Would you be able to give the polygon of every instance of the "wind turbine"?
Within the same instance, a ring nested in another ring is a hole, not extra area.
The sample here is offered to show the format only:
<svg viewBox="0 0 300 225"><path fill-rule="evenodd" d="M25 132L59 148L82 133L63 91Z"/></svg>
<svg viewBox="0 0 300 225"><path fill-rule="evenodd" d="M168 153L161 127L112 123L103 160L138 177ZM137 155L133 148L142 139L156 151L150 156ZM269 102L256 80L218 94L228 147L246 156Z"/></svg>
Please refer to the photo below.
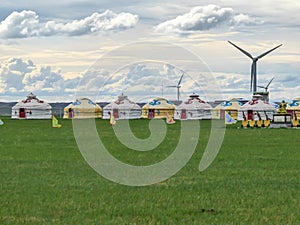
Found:
<svg viewBox="0 0 300 225"><path fill-rule="evenodd" d="M275 77L273 77L266 86L256 86L264 89L265 89L265 92L269 91L268 90L269 85L270 85L274 78Z"/></svg>
<svg viewBox="0 0 300 225"><path fill-rule="evenodd" d="M176 87L177 89L177 99L179 102L179 94L180 96L179 89L182 87L180 86L184 73L182 73L182 74L177 85L169 86L166 87Z"/></svg>
<svg viewBox="0 0 300 225"><path fill-rule="evenodd" d="M249 53L236 45L233 43L229 41L228 42L239 50L247 56L252 59L251 74L251 78L250 91L256 92L257 90L257 61L263 57L281 46L283 45L281 44L276 47L275 47L268 51L256 57L254 57Z"/></svg>

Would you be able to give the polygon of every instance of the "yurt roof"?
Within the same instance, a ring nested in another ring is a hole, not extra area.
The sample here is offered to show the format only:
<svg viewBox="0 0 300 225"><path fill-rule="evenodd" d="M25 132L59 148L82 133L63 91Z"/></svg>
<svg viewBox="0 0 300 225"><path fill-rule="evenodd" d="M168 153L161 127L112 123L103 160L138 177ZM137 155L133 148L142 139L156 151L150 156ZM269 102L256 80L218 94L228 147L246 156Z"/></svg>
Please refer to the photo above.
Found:
<svg viewBox="0 0 300 225"><path fill-rule="evenodd" d="M178 107L177 105L176 109L191 109L195 110L200 109L212 109L211 105L210 105L203 100L199 98L199 95L193 94L191 95L190 95L188 100L184 102L182 102Z"/></svg>
<svg viewBox="0 0 300 225"><path fill-rule="evenodd" d="M275 111L275 107L269 103L261 99L254 99L244 104L239 110L244 111L250 110L259 111Z"/></svg>
<svg viewBox="0 0 300 225"><path fill-rule="evenodd" d="M300 110L300 98L294 98L291 102L287 104L287 109L290 110Z"/></svg>
<svg viewBox="0 0 300 225"><path fill-rule="evenodd" d="M12 109L20 108L33 109L51 109L51 105L42 100L38 99L33 93L30 93L25 100L23 100L19 102L14 106L13 105Z"/></svg>
<svg viewBox="0 0 300 225"><path fill-rule="evenodd" d="M66 109L71 108L76 109L93 108L100 108L101 110L101 107L88 98L79 98L74 102L70 103L69 105L64 108Z"/></svg>
<svg viewBox="0 0 300 225"><path fill-rule="evenodd" d="M103 109L141 109L141 107L137 104L130 100L129 100L127 96L122 94L123 95L118 96L118 100L117 100L114 102L112 102L105 106Z"/></svg>
<svg viewBox="0 0 300 225"><path fill-rule="evenodd" d="M168 100L164 98L156 98L154 99L150 102L146 104L142 107L142 109L146 109L150 108L157 109L175 109L175 105L171 102Z"/></svg>
<svg viewBox="0 0 300 225"><path fill-rule="evenodd" d="M235 98L232 99L228 101L225 101L216 106L214 109L220 109L233 110L237 110L244 104L242 103Z"/></svg>

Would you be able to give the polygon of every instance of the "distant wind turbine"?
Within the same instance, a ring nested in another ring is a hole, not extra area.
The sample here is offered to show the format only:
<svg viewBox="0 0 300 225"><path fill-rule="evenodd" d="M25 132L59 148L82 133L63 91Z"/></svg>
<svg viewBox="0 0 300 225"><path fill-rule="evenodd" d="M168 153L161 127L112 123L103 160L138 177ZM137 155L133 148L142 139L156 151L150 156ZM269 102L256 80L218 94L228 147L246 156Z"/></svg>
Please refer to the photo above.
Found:
<svg viewBox="0 0 300 225"><path fill-rule="evenodd" d="M166 87L176 87L177 89L177 99L179 102L179 95L180 95L179 91L181 87L181 84L180 86L184 73L182 73L182 74L177 85L169 86Z"/></svg>
<svg viewBox="0 0 300 225"><path fill-rule="evenodd" d="M273 77L266 86L256 86L264 89L265 89L265 92L269 91L268 90L269 85L270 85L274 78L275 77Z"/></svg>
<svg viewBox="0 0 300 225"><path fill-rule="evenodd" d="M256 57L254 57L249 53L236 45L233 43L229 41L228 42L239 50L247 56L252 59L251 74L251 78L250 91L256 92L257 90L257 61L261 58L273 51L283 45L281 44L276 47L275 47L268 51Z"/></svg>

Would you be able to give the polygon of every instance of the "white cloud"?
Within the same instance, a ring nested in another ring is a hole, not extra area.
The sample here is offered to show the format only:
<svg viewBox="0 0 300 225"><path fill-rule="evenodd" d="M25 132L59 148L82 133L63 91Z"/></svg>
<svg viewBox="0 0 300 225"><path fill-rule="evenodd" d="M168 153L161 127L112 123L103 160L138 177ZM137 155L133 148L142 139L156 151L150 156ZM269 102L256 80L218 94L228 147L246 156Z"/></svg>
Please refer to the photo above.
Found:
<svg viewBox="0 0 300 225"><path fill-rule="evenodd" d="M257 19L245 14L239 14L235 13L233 9L228 7L228 8L215 5L208 5L204 6L200 6L192 8L190 12L180 15L173 19L165 21L156 26L155 31L163 33L193 33L193 32L209 30L223 25L228 27L246 25L251 25L259 23Z"/></svg>
<svg viewBox="0 0 300 225"><path fill-rule="evenodd" d="M138 16L128 13L123 12L118 14L110 10L106 10L106 11L102 13L96 12L89 16L79 20L75 20L65 23L59 22L52 20L44 22L41 22L36 12L28 10L24 10L20 12L14 11L0 23L0 37L5 38L22 38L38 36L50 36L57 35L76 36L107 31L118 31L131 28L137 24L138 20Z"/></svg>
<svg viewBox="0 0 300 225"><path fill-rule="evenodd" d="M65 85L65 81L59 71L52 71L51 67L41 67L37 66L30 60L26 61L18 58L10 58L2 63L0 66L0 93L19 93L31 91L54 92L61 93L64 91ZM70 84L70 82L67 83Z"/></svg>

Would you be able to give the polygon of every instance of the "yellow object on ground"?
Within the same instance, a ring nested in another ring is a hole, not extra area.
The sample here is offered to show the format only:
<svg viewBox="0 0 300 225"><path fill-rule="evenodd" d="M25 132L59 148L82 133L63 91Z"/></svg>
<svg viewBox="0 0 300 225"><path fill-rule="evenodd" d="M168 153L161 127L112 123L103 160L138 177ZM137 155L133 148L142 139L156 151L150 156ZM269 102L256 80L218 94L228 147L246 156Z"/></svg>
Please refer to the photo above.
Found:
<svg viewBox="0 0 300 225"><path fill-rule="evenodd" d="M262 120L258 120L257 123L257 127L262 127L263 121Z"/></svg>
<svg viewBox="0 0 300 225"><path fill-rule="evenodd" d="M59 124L57 119L53 114L52 117L52 127L55 128L60 128L61 126L61 124Z"/></svg>
<svg viewBox="0 0 300 225"><path fill-rule="evenodd" d="M248 120L242 120L242 125L243 127L247 127L248 125Z"/></svg>
<svg viewBox="0 0 300 225"><path fill-rule="evenodd" d="M270 124L270 119L266 120L265 120L263 124L264 124L264 127L268 127Z"/></svg>
<svg viewBox="0 0 300 225"><path fill-rule="evenodd" d="M299 124L299 120L292 120L292 125L293 127L297 127Z"/></svg>

